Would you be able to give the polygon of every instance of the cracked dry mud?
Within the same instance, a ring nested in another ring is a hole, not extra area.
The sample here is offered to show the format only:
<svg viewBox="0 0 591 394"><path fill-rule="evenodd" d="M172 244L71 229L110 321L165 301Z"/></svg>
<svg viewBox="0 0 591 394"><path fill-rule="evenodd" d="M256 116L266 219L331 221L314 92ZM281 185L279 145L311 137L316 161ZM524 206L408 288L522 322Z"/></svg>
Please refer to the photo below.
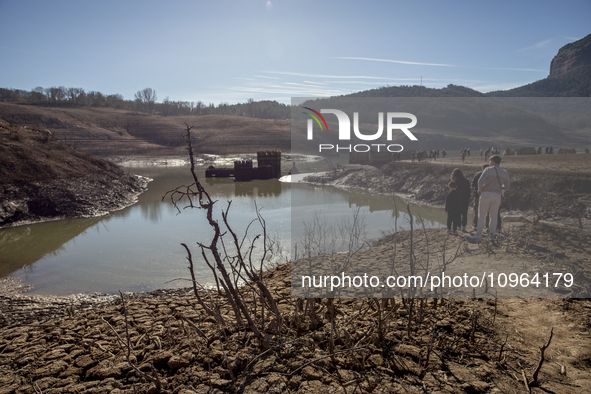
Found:
<svg viewBox="0 0 591 394"><path fill-rule="evenodd" d="M222 302L222 313L228 324L223 329L199 306L190 290L163 291L142 295L126 295L129 341L126 335L125 316L119 296L89 310L75 306L61 315L7 323L0 334L0 393L146 393L157 392L157 387L131 365L161 382L161 392L178 393L280 393L524 393L523 373L530 379L540 357L539 347L545 343L553 327L553 337L533 392L582 393L591 391L591 304L590 300L552 299L483 299L409 300L335 299L334 347L331 353L331 306L327 299L316 299L314 319L303 313L308 301L292 299L290 292L290 263L268 270L264 279L278 303L286 323L280 328L267 311L262 315L260 300L255 303L249 286L241 289L271 344L271 349L263 351L251 331L235 324L231 307ZM491 249L484 245L470 245L462 263L485 259L527 259L541 261L551 259L545 249L553 251L562 265L575 267L589 256L589 247L567 229L551 224L538 223L539 228L533 228L527 248L510 240ZM433 259L443 238L457 245L461 238L441 236L441 230L427 230ZM402 232L381 243L408 241L408 232ZM417 252L423 259L426 251L421 243L420 232L416 232ZM571 244L560 241L563 236L571 237ZM2 305L10 301L11 297L2 297ZM126 358L128 344L130 348L130 363ZM378 249L367 249L368 256ZM411 301L415 307L409 316ZM382 315L382 332L378 327Z"/></svg>

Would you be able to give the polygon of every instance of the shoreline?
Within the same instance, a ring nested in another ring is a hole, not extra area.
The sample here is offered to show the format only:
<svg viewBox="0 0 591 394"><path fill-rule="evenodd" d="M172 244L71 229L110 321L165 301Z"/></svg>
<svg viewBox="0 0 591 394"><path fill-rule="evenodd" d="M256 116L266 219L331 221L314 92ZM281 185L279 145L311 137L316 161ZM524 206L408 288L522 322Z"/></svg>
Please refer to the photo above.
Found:
<svg viewBox="0 0 591 394"><path fill-rule="evenodd" d="M120 194L119 196L104 200L103 194L103 200L96 203L90 195L85 200L77 199L73 204L74 214L51 215L45 216L32 211L24 214L26 218L13 221L0 225L0 229L16 227L61 220L72 219L101 217L134 205L142 193L147 190L151 178L133 174L125 174L120 178L114 180L123 182L128 185L118 185L109 192L113 194ZM4 206L12 206L13 210L23 209L33 201L42 201L52 203L55 197L59 198L62 196L54 196L55 192L61 193L76 192L78 188L84 188L87 193L90 184L78 185L78 178L61 185L50 182L42 183L37 181L35 185L38 189L50 189L46 195L35 196L23 195L18 189L15 194L22 194L16 198L6 201L0 201ZM92 190L91 193L99 193L103 190ZM98 184L99 180L91 180L94 181ZM13 185L6 188L14 188ZM130 190L124 186L130 186Z"/></svg>

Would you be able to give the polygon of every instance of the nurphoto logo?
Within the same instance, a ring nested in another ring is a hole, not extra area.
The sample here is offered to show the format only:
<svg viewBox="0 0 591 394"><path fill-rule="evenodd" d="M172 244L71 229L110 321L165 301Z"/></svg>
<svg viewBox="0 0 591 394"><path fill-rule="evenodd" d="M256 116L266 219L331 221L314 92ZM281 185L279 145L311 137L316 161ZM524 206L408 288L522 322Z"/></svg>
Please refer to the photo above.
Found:
<svg viewBox="0 0 591 394"><path fill-rule="evenodd" d="M343 111L335 109L321 109L320 112L308 107L302 107L311 112L302 112L310 117L307 122L307 140L314 140L314 120L317 123L321 131L329 131L327 123L322 114L332 114L336 116L338 121L339 126L338 135L339 141L351 141L352 137L351 130L351 122L349 116ZM387 141L392 141L393 137L393 130L401 130L411 141L417 141L417 138L408 130L417 125L417 120L416 116L410 113L402 112L387 112L386 117L386 137ZM344 145L323 143L319 145L319 152L334 150L336 152L342 151L355 152L367 152L374 149L378 152L382 150L395 153L403 151L403 146L399 144L382 144L378 143L370 144L354 144ZM354 138L361 141L376 141L382 137L384 130L384 112L378 112L378 130L373 134L362 134L359 128L359 112L353 112L353 128ZM409 119L411 123L394 123L394 119Z"/></svg>

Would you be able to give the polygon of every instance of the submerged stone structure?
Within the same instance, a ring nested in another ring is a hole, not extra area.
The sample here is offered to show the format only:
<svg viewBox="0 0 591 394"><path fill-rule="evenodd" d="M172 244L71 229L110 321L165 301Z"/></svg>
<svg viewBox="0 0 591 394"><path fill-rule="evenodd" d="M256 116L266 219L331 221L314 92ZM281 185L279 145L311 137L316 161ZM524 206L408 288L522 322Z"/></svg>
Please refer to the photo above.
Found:
<svg viewBox="0 0 591 394"><path fill-rule="evenodd" d="M281 174L281 152L277 151L262 151L257 153L257 157L258 167L253 167L253 160L239 160L234 162L234 168L217 168L210 166L206 171L206 178L234 177L235 181L244 182L256 179L266 180L280 178Z"/></svg>

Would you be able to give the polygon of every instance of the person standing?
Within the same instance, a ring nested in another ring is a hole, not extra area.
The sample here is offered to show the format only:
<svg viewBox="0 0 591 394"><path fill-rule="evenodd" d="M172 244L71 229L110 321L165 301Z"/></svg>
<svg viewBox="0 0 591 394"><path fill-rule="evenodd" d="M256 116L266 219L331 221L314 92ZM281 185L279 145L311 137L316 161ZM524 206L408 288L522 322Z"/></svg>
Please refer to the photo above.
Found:
<svg viewBox="0 0 591 394"><path fill-rule="evenodd" d="M478 191L478 181L483 172L488 166L488 164L485 164L482 166L482 170L476 173L473 178L471 184L473 191L474 202L473 205L474 213L473 226L475 231L477 230L478 216L478 211L480 194L479 196Z"/></svg>
<svg viewBox="0 0 591 394"><path fill-rule="evenodd" d="M508 172L500 167L501 157L497 155L491 157L489 162L490 166L484 169L478 181L479 207L478 220L476 233L467 239L471 242L477 242L482 236L487 214L490 216L489 237L494 239L497 226L497 217L504 191L510 188L510 178Z"/></svg>
<svg viewBox="0 0 591 394"><path fill-rule="evenodd" d="M458 235L457 230L460 225L461 217L462 201L462 197L457 189L457 185L454 181L450 181L448 185L450 191L446 198L445 211L447 214L447 234Z"/></svg>
<svg viewBox="0 0 591 394"><path fill-rule="evenodd" d="M477 229L479 204L480 196L478 193L478 182L483 171L485 169L490 166L488 164L484 164L481 171L477 172L474 176L471 182L473 193L474 201L473 205L474 213L473 226L473 230L476 231ZM501 231L501 226L500 209L497 218L497 225L496 231L497 233ZM489 223L489 216L487 215L484 227L488 229Z"/></svg>
<svg viewBox="0 0 591 394"><path fill-rule="evenodd" d="M461 203L460 206L460 210L461 230L465 232L467 224L467 218L471 193L470 188L470 183L463 173L459 168L455 168L452 172L450 179L452 181L456 184Z"/></svg>

